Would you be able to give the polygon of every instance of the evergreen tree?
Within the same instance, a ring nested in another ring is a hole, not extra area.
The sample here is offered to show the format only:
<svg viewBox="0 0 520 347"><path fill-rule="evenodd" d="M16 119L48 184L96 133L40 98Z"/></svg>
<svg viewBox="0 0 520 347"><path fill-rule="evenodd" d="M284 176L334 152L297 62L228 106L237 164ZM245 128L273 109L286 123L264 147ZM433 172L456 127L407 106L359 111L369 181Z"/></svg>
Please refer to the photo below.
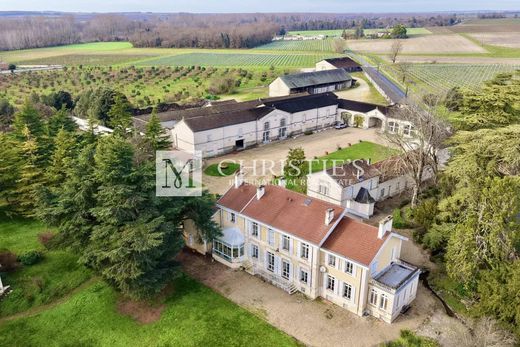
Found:
<svg viewBox="0 0 520 347"><path fill-rule="evenodd" d="M20 111L15 114L14 123L14 132L18 139L22 140L26 140L25 134L27 128L31 135L37 138L40 137L44 134L44 129L42 121L39 113L30 101L26 100Z"/></svg>
<svg viewBox="0 0 520 347"><path fill-rule="evenodd" d="M37 213L37 203L39 199L39 195L44 184L43 176L43 172L40 166L41 162L40 156L38 154L38 146L36 141L30 130L26 127L23 134L26 139L23 143L21 148L22 158L23 158L20 170L20 175L16 183L16 189L15 191L17 208L19 213L27 217L34 217Z"/></svg>
<svg viewBox="0 0 520 347"><path fill-rule="evenodd" d="M170 138L168 134L162 126L157 115L156 109L154 108L148 123L146 124L145 138L150 145L154 151L161 150L165 150L171 148L171 143Z"/></svg>
<svg viewBox="0 0 520 347"><path fill-rule="evenodd" d="M120 95L116 95L114 99L114 103L110 109L108 113L110 121L109 122L110 126L114 129L114 134L125 137L128 135L128 132L132 125L132 115L130 111L131 109L130 105L126 99Z"/></svg>
<svg viewBox="0 0 520 347"><path fill-rule="evenodd" d="M17 142L15 141L6 134L0 132L0 154L1 152L0 161L0 209L8 208L11 210L12 206L15 202L16 195L15 194L15 190L17 186L17 182L20 172L22 163L20 149ZM9 212L14 212L12 211L6 211Z"/></svg>
<svg viewBox="0 0 520 347"><path fill-rule="evenodd" d="M306 161L305 154L303 148L300 147L296 148L291 148L289 151L284 168L283 174L289 178L300 178L306 175L308 170L308 162Z"/></svg>
<svg viewBox="0 0 520 347"><path fill-rule="evenodd" d="M77 125L68 113L68 111L63 107L55 112L48 121L47 125L48 133L51 138L55 136L59 131L60 129L64 129L65 131L72 132L76 131L78 129Z"/></svg>
<svg viewBox="0 0 520 347"><path fill-rule="evenodd" d="M85 143L77 157L72 159L68 165L65 165L65 178L62 185L53 191L53 195L48 196L40 210L40 217L46 224L57 227L60 232L58 236L61 244L70 246L82 252L88 246L93 227L98 223L90 211L96 206L96 201L95 194L97 190L97 183L94 177L94 168L95 164L94 157L96 147L96 143ZM68 141L62 141L60 147L64 147L63 153L69 150L67 145ZM60 160L57 159L53 162L59 166ZM58 154L63 151L57 149ZM54 168L50 170L56 170L60 168Z"/></svg>

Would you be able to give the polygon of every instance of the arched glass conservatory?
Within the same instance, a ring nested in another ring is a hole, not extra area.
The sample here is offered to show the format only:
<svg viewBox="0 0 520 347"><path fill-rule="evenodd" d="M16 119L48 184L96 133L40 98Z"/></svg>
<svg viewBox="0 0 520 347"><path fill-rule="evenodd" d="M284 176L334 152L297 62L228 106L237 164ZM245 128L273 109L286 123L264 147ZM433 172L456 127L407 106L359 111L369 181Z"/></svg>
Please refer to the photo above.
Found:
<svg viewBox="0 0 520 347"><path fill-rule="evenodd" d="M243 260L244 252L244 237L239 229L235 227L228 227L223 230L223 235L213 241L213 254L229 262L240 262Z"/></svg>

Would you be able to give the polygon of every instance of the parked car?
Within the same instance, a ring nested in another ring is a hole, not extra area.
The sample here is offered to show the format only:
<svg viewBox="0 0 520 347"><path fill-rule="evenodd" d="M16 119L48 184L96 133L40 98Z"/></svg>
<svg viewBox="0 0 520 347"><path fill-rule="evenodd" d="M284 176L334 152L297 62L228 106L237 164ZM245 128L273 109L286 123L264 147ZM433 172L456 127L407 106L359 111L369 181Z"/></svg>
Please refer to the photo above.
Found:
<svg viewBox="0 0 520 347"><path fill-rule="evenodd" d="M336 125L333 127L336 129L342 129L347 128L347 124L346 124L342 122L336 122Z"/></svg>

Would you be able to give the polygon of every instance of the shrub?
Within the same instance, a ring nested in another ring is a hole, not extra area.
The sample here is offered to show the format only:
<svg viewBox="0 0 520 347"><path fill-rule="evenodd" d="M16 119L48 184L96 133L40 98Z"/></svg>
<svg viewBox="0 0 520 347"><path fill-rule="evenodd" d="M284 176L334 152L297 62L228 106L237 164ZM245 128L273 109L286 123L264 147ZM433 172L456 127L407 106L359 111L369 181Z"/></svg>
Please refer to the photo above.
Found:
<svg viewBox="0 0 520 347"><path fill-rule="evenodd" d="M413 214L413 218L414 222L425 229L429 229L431 225L432 225L437 214L437 203L436 199L428 199L423 201L414 209Z"/></svg>
<svg viewBox="0 0 520 347"><path fill-rule="evenodd" d="M393 227L400 229L406 228L409 226L408 225L403 217L399 208L397 208L393 210L393 215L392 213L393 219Z"/></svg>
<svg viewBox="0 0 520 347"><path fill-rule="evenodd" d="M1 272L7 272L14 271L19 265L16 254L7 250L1 250L0 252L0 256Z"/></svg>
<svg viewBox="0 0 520 347"><path fill-rule="evenodd" d="M36 264L42 260L43 258L43 253L39 251L34 250L26 253L18 257L18 261L24 265L26 266L30 266Z"/></svg>

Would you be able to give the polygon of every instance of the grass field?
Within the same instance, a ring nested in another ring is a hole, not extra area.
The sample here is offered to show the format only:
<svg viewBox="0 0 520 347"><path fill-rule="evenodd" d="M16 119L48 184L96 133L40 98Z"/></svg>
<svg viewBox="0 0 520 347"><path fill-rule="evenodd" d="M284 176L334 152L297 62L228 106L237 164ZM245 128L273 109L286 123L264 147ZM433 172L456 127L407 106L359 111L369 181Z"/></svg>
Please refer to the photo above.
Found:
<svg viewBox="0 0 520 347"><path fill-rule="evenodd" d="M329 52L333 52L332 39L327 39L323 40L313 40L291 41L274 41L268 44L264 45L254 48L254 50L263 50L286 51L308 51Z"/></svg>
<svg viewBox="0 0 520 347"><path fill-rule="evenodd" d="M86 281L91 277L90 271L78 264L78 256L69 252L57 250L46 251L38 241L38 234L47 230L41 223L29 220L9 220L5 219L0 222L0 249L6 249L14 253L18 256L30 251L37 250L43 252L44 256L43 260L35 265L27 266L22 266L13 272L2 275L3 283L11 286L13 290L9 295L0 301L0 317L4 317L46 304L63 296Z"/></svg>
<svg viewBox="0 0 520 347"><path fill-rule="evenodd" d="M120 296L101 280L92 277L91 273L77 262L78 256L66 250L53 250L44 252L44 260L37 264L18 268L14 273L2 274L3 284L11 286L12 292L0 301L0 346L125 346L137 344L147 346L237 346L241 345L256 346L296 346L294 339L274 328L264 321L190 278L183 275L172 282L171 289L151 304L144 304L144 309L161 306L162 312L155 322L145 325L119 312ZM43 225L33 221L3 219L0 223L0 245L20 254L33 249L44 250L36 236L45 229Z"/></svg>
<svg viewBox="0 0 520 347"><path fill-rule="evenodd" d="M324 169L325 168L331 168L334 164L339 165L343 162L346 162L358 159L370 159L372 163L374 163L385 159L395 154L395 151L387 147L374 143L365 141L357 144L352 144L352 146L343 148L318 158L312 163L311 172L316 172Z"/></svg>
<svg viewBox="0 0 520 347"><path fill-rule="evenodd" d="M173 282L173 294L165 300L160 320L146 325L140 324L132 319L117 312L118 295L104 283L99 282L73 296L66 302L35 316L4 322L0 327L1 344L7 346L128 346L134 345L151 346L297 346L297 342L260 319L204 286L187 277L181 277Z"/></svg>
<svg viewBox="0 0 520 347"><path fill-rule="evenodd" d="M188 53L186 54L160 57L155 59L150 59L136 63L137 66L214 66L237 67L290 67L294 68L303 67L312 67L317 62L326 58L338 56L339 55L331 53L327 54L319 53L314 54L310 53L302 54L280 53Z"/></svg>
<svg viewBox="0 0 520 347"><path fill-rule="evenodd" d="M267 67L273 65L281 67L312 67L315 62L327 57L337 56L330 47L330 41L308 41L316 47L307 47L303 46L297 49L284 49L267 45L252 49L180 49L158 48L134 48L129 42L114 42L92 43L26 50L4 52L0 52L0 59L13 63L29 65L38 64L82 65L103 66L126 66L130 65L149 66L191 66L195 65L206 66L228 66L237 67L244 66ZM292 52L296 50L300 52Z"/></svg>

